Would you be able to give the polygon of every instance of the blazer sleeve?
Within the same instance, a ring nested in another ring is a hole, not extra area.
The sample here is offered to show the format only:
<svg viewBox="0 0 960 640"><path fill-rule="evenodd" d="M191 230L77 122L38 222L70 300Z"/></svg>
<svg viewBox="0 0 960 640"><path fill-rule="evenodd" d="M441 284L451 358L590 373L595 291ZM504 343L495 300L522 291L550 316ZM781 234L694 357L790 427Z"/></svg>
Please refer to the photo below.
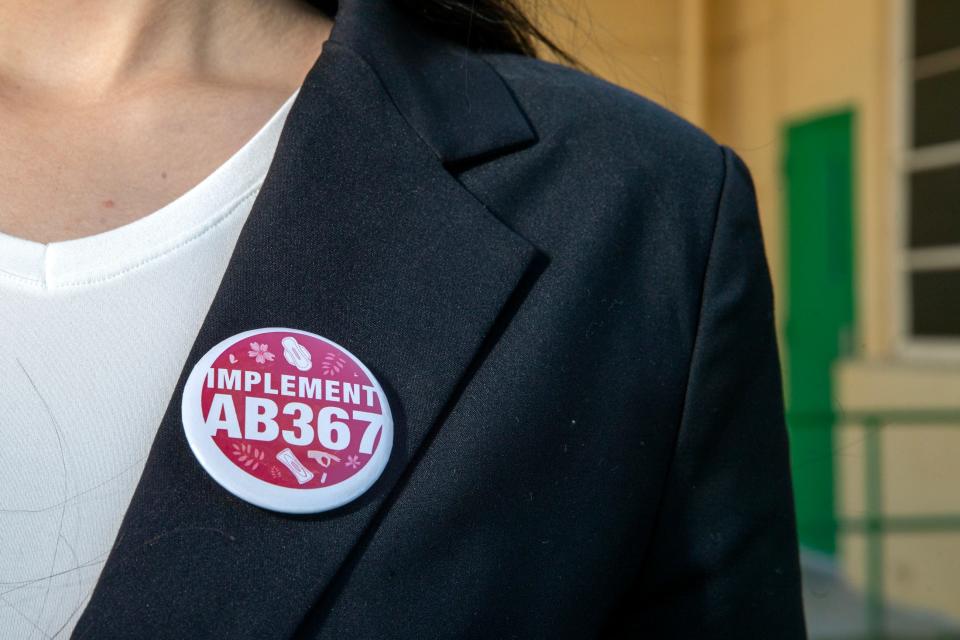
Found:
<svg viewBox="0 0 960 640"><path fill-rule="evenodd" d="M651 638L776 638L781 640L806 637L802 603L797 541L780 370L773 311L773 293L763 243L754 189L748 169L734 152L722 146L725 176L719 199L700 303L700 312L682 418L653 535L645 551L639 594L632 604L634 629Z"/></svg>

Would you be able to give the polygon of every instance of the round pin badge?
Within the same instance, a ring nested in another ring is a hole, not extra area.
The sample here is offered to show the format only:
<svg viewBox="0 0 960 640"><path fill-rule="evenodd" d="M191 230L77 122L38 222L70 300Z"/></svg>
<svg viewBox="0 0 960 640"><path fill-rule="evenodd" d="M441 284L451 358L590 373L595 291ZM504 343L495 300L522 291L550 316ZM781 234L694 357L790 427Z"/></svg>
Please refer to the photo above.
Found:
<svg viewBox="0 0 960 640"><path fill-rule="evenodd" d="M384 390L369 369L347 349L321 336L290 328L262 328L236 334L216 345L196 363L186 382L182 398L182 420L187 440L198 461L216 482L238 497L265 509L292 514L318 513L340 507L366 492L383 473L393 445L393 420Z"/></svg>

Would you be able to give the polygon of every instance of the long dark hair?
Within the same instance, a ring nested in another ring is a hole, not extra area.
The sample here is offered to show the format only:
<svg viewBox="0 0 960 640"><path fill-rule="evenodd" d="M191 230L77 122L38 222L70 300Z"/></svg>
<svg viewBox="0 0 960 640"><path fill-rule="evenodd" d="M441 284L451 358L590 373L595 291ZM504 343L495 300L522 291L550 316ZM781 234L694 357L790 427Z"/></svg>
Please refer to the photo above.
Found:
<svg viewBox="0 0 960 640"><path fill-rule="evenodd" d="M422 20L429 28L445 37L474 49L511 52L534 57L542 50L573 66L582 66L578 61L559 46L536 25L529 12L522 7L522 0L385 0L394 2L408 12ZM336 11L337 0L307 0L331 16Z"/></svg>

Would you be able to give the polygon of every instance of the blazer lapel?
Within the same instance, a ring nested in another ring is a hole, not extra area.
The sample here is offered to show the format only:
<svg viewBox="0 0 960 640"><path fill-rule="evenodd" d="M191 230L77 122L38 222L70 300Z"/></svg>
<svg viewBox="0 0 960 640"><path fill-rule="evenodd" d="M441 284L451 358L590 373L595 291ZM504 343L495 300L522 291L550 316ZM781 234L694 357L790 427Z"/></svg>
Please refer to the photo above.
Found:
<svg viewBox="0 0 960 640"><path fill-rule="evenodd" d="M319 598L360 536L391 503L391 492L478 362L495 325L517 302L511 297L538 254L528 242L505 226L452 177L443 164L471 162L531 143L536 137L497 73L482 61L422 32L388 2L341 2L334 31L291 107L273 161L159 429L140 482L91 601L75 629L74 637L285 637L294 633L304 616ZM235 498L212 481L193 457L183 435L179 408L183 384L194 363L218 341L247 329L282 325L318 333L346 346L371 368L389 395L397 430L391 461L378 483L359 499L337 510L313 516L292 517L263 510ZM455 124L465 104L473 105L461 129Z"/></svg>

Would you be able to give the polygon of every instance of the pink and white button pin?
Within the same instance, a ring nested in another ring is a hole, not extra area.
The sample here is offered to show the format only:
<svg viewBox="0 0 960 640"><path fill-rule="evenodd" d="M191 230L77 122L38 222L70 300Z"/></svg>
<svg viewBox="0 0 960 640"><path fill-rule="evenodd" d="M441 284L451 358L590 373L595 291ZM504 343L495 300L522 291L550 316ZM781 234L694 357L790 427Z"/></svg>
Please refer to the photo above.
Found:
<svg viewBox="0 0 960 640"><path fill-rule="evenodd" d="M373 374L355 355L333 341L309 332L287 328L262 328L236 334L217 344L196 363L185 384L181 409L186 438L198 461L215 481L239 498L266 509L293 514L317 513L337 508L359 497L377 481L387 464L393 444L393 420L385 393Z"/></svg>

